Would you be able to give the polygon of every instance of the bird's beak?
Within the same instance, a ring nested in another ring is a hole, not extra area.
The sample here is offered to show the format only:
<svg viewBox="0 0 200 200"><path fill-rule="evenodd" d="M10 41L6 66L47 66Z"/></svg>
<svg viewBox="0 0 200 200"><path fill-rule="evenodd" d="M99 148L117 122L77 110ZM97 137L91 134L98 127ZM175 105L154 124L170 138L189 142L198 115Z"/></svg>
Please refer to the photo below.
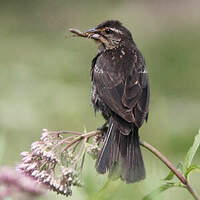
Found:
<svg viewBox="0 0 200 200"><path fill-rule="evenodd" d="M75 34L75 35L72 36L76 36L81 37L94 39L98 44L99 42L105 44L105 45L109 45L109 41L101 34L101 30L97 29L98 28L93 28L88 30L84 32L82 32L77 29L70 28L69 31Z"/></svg>
<svg viewBox="0 0 200 200"><path fill-rule="evenodd" d="M109 45L109 41L106 37L101 34L101 30L99 29L93 28L91 29L90 29L85 32L84 32L87 36L88 34L88 38L91 38L95 40L98 44L101 43L106 45L107 46Z"/></svg>
<svg viewBox="0 0 200 200"><path fill-rule="evenodd" d="M84 32L90 34L95 33L99 32L98 31L96 28L92 28Z"/></svg>
<svg viewBox="0 0 200 200"><path fill-rule="evenodd" d="M101 31L97 30L99 29L94 28L90 29L84 32L84 34L88 35L88 38L91 38L96 40L100 40L101 36L99 33Z"/></svg>

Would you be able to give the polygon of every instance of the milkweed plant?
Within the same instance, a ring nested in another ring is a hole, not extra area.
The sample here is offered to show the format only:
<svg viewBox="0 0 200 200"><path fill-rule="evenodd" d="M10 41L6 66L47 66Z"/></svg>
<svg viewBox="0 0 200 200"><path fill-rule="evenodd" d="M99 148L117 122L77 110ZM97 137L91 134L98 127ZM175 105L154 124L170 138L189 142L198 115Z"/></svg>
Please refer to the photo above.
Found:
<svg viewBox="0 0 200 200"><path fill-rule="evenodd" d="M5 199L8 197L13 197L16 199L33 199L45 194L46 191L51 190L66 197L71 196L73 187L82 187L83 185L81 178L81 174L83 170L85 156L89 155L94 159L96 159L101 149L104 138L104 133L100 130L88 132L84 131L83 133L70 131L48 131L47 129L43 129L40 139L32 143L29 151L25 151L21 153L22 160L15 168L3 167L0 168L0 199ZM155 198L156 196L170 188L175 187L180 187L186 189L190 192L194 199L200 200L197 194L189 183L189 175L195 170L200 170L200 166L192 163L193 159L200 145L200 130L195 138L193 143L186 155L184 162L179 162L176 167L154 147L146 142L140 141L141 146L142 146L151 152L167 166L170 170L168 175L163 180L163 184L142 199L145 200L150 200ZM178 181L174 177L178 177Z"/></svg>

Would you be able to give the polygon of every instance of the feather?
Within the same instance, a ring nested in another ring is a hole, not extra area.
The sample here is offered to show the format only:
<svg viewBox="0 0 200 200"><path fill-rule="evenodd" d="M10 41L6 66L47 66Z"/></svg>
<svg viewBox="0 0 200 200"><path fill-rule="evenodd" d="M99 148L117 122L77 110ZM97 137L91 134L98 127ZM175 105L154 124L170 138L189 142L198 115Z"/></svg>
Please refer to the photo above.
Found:
<svg viewBox="0 0 200 200"><path fill-rule="evenodd" d="M119 128L119 123L112 118L109 124L109 128L106 134L106 138L104 142L103 147L99 155L98 159L96 163L96 168L99 173L105 173L108 171L110 178L122 177L120 178L128 183L131 183L139 181L145 178L145 170L139 143L138 128L134 126L135 127L130 127L130 134L128 135L121 134Z"/></svg>

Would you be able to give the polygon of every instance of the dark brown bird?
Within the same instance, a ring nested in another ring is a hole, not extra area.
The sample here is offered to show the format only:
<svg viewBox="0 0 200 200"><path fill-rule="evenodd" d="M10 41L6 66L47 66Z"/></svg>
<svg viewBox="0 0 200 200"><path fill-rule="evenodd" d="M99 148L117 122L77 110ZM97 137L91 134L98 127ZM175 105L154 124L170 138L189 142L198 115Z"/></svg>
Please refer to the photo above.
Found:
<svg viewBox="0 0 200 200"><path fill-rule="evenodd" d="M145 172L144 165L140 148L138 131L145 120L147 121L149 109L149 101L150 93L148 76L145 61L141 53L133 40L130 32L119 21L109 20L100 24L95 28L89 30L80 36L86 36L94 40L99 44L98 49L98 53L92 62L91 72L92 88L92 94L91 99L94 109L101 112L106 121L105 125L103 127L105 131L106 129L104 143L96 163L96 168L99 173L104 173L108 172L110 176L119 176L128 183L139 181L145 178Z"/></svg>

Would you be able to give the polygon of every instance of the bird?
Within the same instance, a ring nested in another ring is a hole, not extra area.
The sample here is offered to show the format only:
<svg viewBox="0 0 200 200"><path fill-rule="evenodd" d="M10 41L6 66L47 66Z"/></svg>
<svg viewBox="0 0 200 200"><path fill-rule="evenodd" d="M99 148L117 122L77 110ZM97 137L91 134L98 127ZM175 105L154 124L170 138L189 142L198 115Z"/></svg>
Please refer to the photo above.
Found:
<svg viewBox="0 0 200 200"><path fill-rule="evenodd" d="M98 45L97 55L93 58L91 68L91 81L92 85L91 92L91 101L95 111L100 111L105 120L105 124L100 128L104 133L104 141L96 162L96 170L101 174L108 173L108 177L120 178L127 183L134 183L145 179L145 170L144 163L140 147L139 130L143 123L148 120L150 95L150 89L148 73L144 57L138 48L129 30L118 20L107 20L93 28L88 30L81 35L94 40Z"/></svg>

